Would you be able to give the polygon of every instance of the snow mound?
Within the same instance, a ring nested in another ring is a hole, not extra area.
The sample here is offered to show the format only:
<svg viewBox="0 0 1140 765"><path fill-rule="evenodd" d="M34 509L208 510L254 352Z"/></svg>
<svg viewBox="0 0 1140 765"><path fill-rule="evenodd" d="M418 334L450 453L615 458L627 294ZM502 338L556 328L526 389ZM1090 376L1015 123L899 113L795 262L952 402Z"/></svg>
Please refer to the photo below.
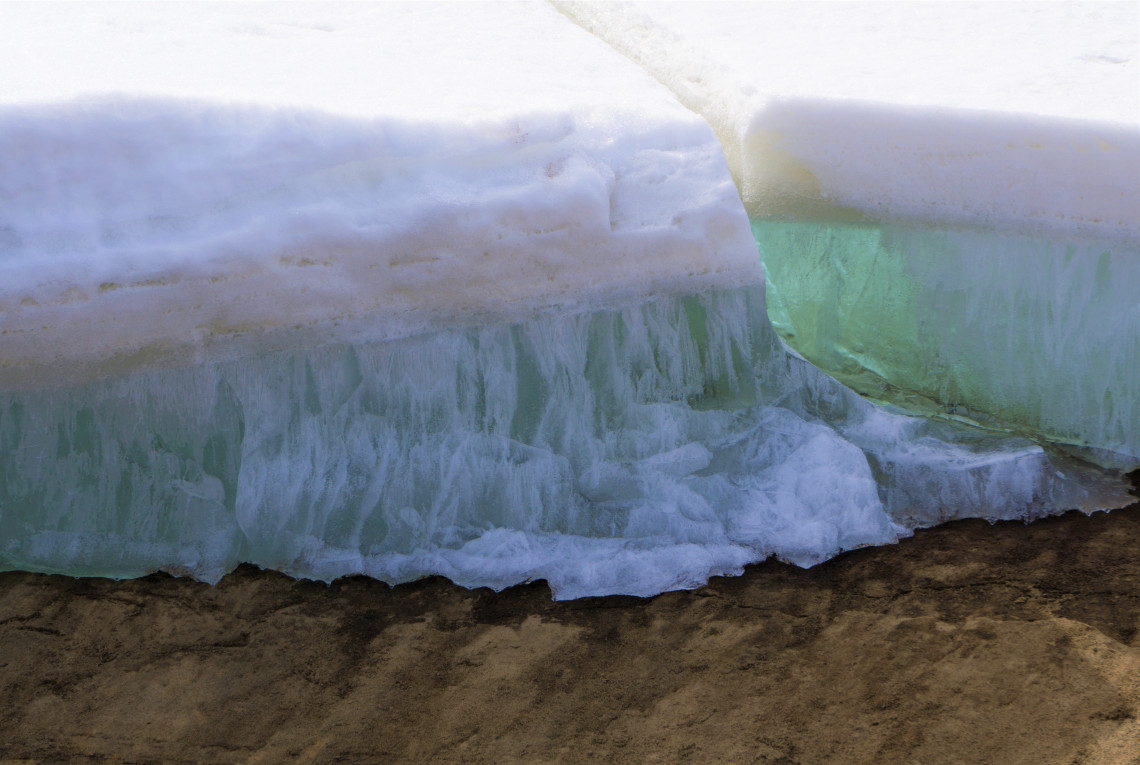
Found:
<svg viewBox="0 0 1140 765"><path fill-rule="evenodd" d="M757 218L850 220L864 217L1006 227L1029 232L1077 233L1140 240L1140 10L1135 3L902 3L774 2L717 4L715 14L694 3L556 3L566 14L646 68L712 124L721 138L750 215Z"/></svg>

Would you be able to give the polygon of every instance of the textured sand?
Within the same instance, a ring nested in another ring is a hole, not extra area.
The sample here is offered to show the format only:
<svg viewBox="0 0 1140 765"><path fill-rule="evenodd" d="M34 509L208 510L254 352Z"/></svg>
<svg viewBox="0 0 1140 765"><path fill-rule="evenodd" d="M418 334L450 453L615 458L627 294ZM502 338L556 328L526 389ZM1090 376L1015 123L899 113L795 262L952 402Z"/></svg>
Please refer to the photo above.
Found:
<svg viewBox="0 0 1140 765"><path fill-rule="evenodd" d="M462 590L438 578L392 589L375 581L348 578L329 587L243 567L214 588L161 574L125 583L16 573L0 575L0 760L7 762L454 762L1067 763L1140 763L1140 509L1139 505L1110 514L1072 514L1027 525L960 522L920 533L896 546L857 551L807 571L771 562L703 588L644 600L615 597L554 604L542 583L499 592Z"/></svg>

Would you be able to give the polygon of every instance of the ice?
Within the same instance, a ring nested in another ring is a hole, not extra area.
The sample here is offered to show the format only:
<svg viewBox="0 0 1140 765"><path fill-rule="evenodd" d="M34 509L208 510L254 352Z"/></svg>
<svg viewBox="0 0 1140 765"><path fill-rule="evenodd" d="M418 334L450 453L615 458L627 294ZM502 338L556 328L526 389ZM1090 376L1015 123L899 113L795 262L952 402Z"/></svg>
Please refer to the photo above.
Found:
<svg viewBox="0 0 1140 765"><path fill-rule="evenodd" d="M914 417L872 405L785 348L769 323L754 237L714 130L641 69L544 4L161 5L5 4L0 47L0 568L125 578L160 569L214 581L243 561L319 580L360 573L397 583L439 573L463 585L496 587L545 578L559 598L691 587L771 555L805 566L859 546L892 542L915 528L956 517L1031 518L1063 510L1116 508L1129 501L1118 478L1018 436Z"/></svg>
<svg viewBox="0 0 1140 765"><path fill-rule="evenodd" d="M724 3L713 14L691 4L601 4L557 3L564 12L651 72L716 128L754 226L769 284L771 316L786 339L806 357L869 395L926 411L940 411L1068 444L1103 464L1126 468L1140 466L1140 413L1133 404L1140 354L1140 318L1129 290L1140 245L1140 16L1136 3Z"/></svg>
<svg viewBox="0 0 1140 765"><path fill-rule="evenodd" d="M773 554L800 565L813 565L845 549L892 542L916 528L956 517L1030 518L1066 507L1102 508L1128 501L1118 486L1026 441L885 412L785 352L764 316L763 288L759 285L684 298L662 297L629 308L539 317L519 324L447 330L404 340L276 353L182 369L147 371L82 386L0 396L0 567L122 577L163 569L214 581L241 561L321 580L360 573L397 583L439 573L465 585L497 587L546 578L558 598L615 593L644 595L697 584Z"/></svg>
<svg viewBox="0 0 1140 765"><path fill-rule="evenodd" d="M807 357L857 389L876 398L896 400L915 410L975 419L993 426L1016 423L1054 442L1083 448L1086 458L1125 470L1140 465L1140 403L1133 394L1140 371L1140 311L1132 287L1140 281L1140 246L1083 237L1048 238L1021 234L908 224L870 225L755 221L754 228L769 279L768 306L775 326ZM905 393L891 386L905 383Z"/></svg>

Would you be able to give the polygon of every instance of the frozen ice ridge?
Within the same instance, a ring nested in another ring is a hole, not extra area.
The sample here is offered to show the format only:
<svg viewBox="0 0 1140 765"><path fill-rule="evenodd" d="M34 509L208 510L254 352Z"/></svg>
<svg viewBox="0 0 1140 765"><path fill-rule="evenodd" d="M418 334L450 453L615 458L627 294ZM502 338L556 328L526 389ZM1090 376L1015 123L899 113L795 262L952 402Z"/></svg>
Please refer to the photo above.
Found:
<svg viewBox="0 0 1140 765"><path fill-rule="evenodd" d="M891 542L915 528L958 517L1029 518L1066 509L1118 507L1128 501L1119 480L1022 438L896 413L871 404L786 350L769 323L753 233L713 129L638 67L546 5L164 5L11 5L0 30L0 522L0 568L122 577L163 569L214 581L242 561L322 580L359 572L395 583L440 573L464 585L501 587L541 577L560 598L690 587L771 555L806 566L853 547ZM66 54L42 61L43 41Z"/></svg>

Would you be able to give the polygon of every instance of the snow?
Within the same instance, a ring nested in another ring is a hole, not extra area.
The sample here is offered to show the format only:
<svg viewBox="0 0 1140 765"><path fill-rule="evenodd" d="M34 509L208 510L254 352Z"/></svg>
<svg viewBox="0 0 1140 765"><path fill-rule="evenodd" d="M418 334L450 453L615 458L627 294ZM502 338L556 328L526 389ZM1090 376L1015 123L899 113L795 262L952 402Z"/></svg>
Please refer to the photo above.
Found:
<svg viewBox="0 0 1140 765"><path fill-rule="evenodd" d="M270 348L402 336L449 325L521 318L552 307L581 308L647 295L753 282L761 276L748 228L716 138L708 126L638 68L545 5L273 5L165 4L4 4L0 39L0 389L76 380L148 366L230 357ZM60 55L44 56L45 40Z"/></svg>
<svg viewBox="0 0 1140 765"><path fill-rule="evenodd" d="M1026 231L1140 238L1140 8L1136 3L954 2L786 2L718 3L714 14L696 3L555 3L565 13L645 67L713 125L720 136L752 217L845 220L862 217L1004 227Z"/></svg>

